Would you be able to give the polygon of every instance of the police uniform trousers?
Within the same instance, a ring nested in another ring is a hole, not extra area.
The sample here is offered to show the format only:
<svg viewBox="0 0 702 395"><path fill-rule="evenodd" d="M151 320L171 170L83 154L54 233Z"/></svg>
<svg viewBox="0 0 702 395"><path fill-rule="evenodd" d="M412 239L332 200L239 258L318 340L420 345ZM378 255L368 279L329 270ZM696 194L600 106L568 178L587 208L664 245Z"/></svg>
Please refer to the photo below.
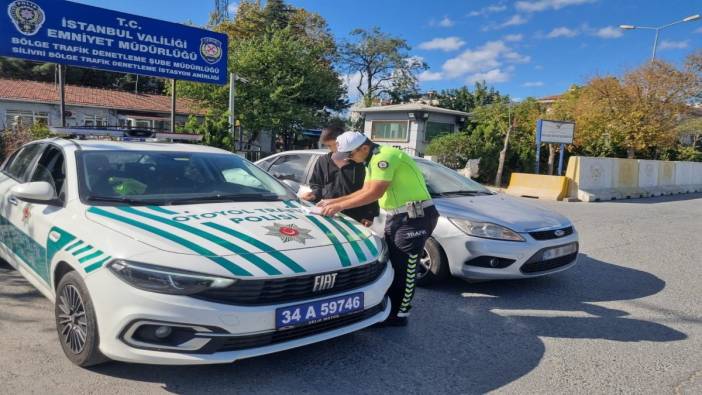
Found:
<svg viewBox="0 0 702 395"><path fill-rule="evenodd" d="M384 231L385 239L389 249L389 255L395 274L391 287L388 293L391 300L392 306L390 317L408 317L415 288L415 282L417 265L426 241L431 235L437 224L439 213L433 205L424 209L424 216L420 218L409 218L407 212L393 215L387 219Z"/></svg>

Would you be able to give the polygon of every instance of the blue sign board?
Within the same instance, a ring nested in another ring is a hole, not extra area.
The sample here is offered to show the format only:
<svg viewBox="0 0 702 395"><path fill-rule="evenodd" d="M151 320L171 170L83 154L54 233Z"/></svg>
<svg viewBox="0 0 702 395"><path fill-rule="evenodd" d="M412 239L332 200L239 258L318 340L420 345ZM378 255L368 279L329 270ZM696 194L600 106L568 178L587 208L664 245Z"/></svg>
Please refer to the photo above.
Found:
<svg viewBox="0 0 702 395"><path fill-rule="evenodd" d="M193 27L109 10L62 0L0 0L0 56L4 56L119 72L146 75L173 79L222 84L227 83L227 35Z"/></svg>

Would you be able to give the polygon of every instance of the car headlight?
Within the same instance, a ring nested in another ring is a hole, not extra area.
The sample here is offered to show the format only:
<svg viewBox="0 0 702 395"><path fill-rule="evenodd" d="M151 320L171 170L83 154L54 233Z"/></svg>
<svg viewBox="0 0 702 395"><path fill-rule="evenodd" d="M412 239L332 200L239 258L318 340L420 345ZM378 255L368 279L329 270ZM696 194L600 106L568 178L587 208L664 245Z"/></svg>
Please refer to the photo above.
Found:
<svg viewBox="0 0 702 395"><path fill-rule="evenodd" d="M526 241L523 237L517 233L505 227L493 223L472 221L464 219L452 218L448 220L460 230L466 234L472 236L490 239L513 241Z"/></svg>
<svg viewBox="0 0 702 395"><path fill-rule="evenodd" d="M380 251L379 249L377 260L381 263L387 263L389 260L389 249L384 239L380 238L378 238L380 241Z"/></svg>
<svg viewBox="0 0 702 395"><path fill-rule="evenodd" d="M110 271L122 280L136 288L148 291L167 294L182 295L189 295L198 293L211 288L224 288L233 284L238 280L220 277L168 268L154 265L121 260L114 260L107 265Z"/></svg>

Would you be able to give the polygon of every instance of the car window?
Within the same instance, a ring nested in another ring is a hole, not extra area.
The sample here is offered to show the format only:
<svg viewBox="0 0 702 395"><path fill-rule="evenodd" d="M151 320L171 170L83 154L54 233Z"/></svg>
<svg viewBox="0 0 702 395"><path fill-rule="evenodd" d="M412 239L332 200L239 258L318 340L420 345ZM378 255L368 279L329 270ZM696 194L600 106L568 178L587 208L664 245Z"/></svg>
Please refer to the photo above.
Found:
<svg viewBox="0 0 702 395"><path fill-rule="evenodd" d="M63 201L65 197L65 167L64 156L62 152L59 148L50 145L41 156L30 179L32 182L43 181L47 182L53 186L57 197Z"/></svg>
<svg viewBox="0 0 702 395"><path fill-rule="evenodd" d="M41 152L44 145L42 144L31 144L24 147L14 156L11 159L7 164L4 171L7 175L22 183L26 181L29 172L36 158Z"/></svg>
<svg viewBox="0 0 702 395"><path fill-rule="evenodd" d="M428 187L429 192L433 194L470 193L491 193L488 189L476 182L459 174L457 172L437 163L432 162L425 160L419 160L417 163L422 172Z"/></svg>
<svg viewBox="0 0 702 395"><path fill-rule="evenodd" d="M268 172L277 178L283 180L292 180L302 184L304 180L305 171L311 157L311 154L291 154L287 155L281 155L268 170Z"/></svg>
<svg viewBox="0 0 702 395"><path fill-rule="evenodd" d="M256 166L242 158L231 154L183 152L146 151L82 151L77 154L79 169L79 191L82 200L97 202L103 201L107 202L128 198L134 201L161 201L174 203L211 200L264 199L291 199L289 191L276 180Z"/></svg>
<svg viewBox="0 0 702 395"><path fill-rule="evenodd" d="M258 162L257 166L264 170L265 171L267 171L270 166L271 166L272 162L276 160L279 157L271 157Z"/></svg>

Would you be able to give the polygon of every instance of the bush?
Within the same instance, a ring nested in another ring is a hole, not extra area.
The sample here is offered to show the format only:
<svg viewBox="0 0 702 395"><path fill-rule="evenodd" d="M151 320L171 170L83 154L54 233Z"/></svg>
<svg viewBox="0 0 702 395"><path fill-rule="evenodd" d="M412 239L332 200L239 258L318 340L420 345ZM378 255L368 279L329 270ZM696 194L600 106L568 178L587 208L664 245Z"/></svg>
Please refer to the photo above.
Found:
<svg viewBox="0 0 702 395"><path fill-rule="evenodd" d="M12 129L6 129L0 132L0 142L1 148L0 152L1 160L3 161L22 146L27 143L36 140L50 137L51 134L46 126L42 124L36 124L31 126L22 126Z"/></svg>

